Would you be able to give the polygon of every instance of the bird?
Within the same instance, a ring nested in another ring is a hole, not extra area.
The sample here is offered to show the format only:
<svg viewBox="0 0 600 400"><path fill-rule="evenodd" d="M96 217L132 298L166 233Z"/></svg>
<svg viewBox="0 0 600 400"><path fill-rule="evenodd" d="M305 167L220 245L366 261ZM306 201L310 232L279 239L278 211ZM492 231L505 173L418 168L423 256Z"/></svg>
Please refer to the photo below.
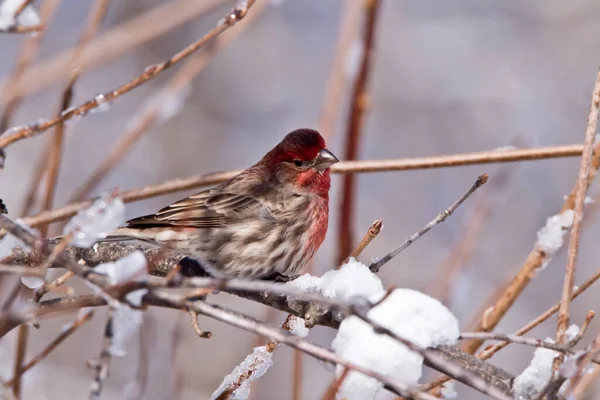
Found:
<svg viewBox="0 0 600 400"><path fill-rule="evenodd" d="M340 161L327 147L324 139L318 131L311 129L298 129L289 133L257 163L244 170L226 182L173 203L152 214L132 219L108 236L108 240L138 240L180 252L196 261L210 274L218 278L267 279L271 277L284 278L297 276L312 258L325 239L328 226L330 179L330 167Z"/></svg>

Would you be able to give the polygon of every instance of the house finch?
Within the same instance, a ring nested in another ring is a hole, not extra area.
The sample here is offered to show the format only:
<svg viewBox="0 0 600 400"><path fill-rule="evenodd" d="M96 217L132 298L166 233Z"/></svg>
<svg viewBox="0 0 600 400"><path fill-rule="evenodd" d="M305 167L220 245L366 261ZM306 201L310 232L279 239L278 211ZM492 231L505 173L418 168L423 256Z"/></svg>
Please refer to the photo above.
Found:
<svg viewBox="0 0 600 400"><path fill-rule="evenodd" d="M290 133L258 162L228 181L214 188L193 195L170 205L153 214L133 219L109 236L109 240L135 239L148 242L184 253L197 261L211 274L218 277L255 279L276 276L291 277L298 274L306 263L311 259L324 240L328 225L328 209L330 182L330 166L339 161L326 147L323 137L316 131L308 129L299 129Z"/></svg>

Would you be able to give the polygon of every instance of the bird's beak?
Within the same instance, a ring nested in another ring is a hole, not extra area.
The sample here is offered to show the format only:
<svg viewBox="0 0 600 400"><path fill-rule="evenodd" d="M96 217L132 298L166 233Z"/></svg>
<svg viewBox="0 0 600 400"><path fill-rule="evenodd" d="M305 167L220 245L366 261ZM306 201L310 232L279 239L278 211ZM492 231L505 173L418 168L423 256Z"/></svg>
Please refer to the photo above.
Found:
<svg viewBox="0 0 600 400"><path fill-rule="evenodd" d="M316 157L314 166L317 170L322 171L330 167L339 161L337 157L327 149L321 149Z"/></svg>

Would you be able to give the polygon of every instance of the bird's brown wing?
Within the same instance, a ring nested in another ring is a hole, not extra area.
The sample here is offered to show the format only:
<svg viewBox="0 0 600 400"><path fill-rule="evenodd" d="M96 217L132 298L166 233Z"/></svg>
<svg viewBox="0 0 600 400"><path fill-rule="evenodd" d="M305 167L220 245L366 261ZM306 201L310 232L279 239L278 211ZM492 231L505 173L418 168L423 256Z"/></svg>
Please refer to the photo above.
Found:
<svg viewBox="0 0 600 400"><path fill-rule="evenodd" d="M127 227L134 228L143 228L163 226L202 228L211 228L225 225L234 220L242 220L246 217L269 214L268 210L258 198L242 194L225 191L226 187L201 192L176 202L162 209L155 214L140 217L128 221Z"/></svg>

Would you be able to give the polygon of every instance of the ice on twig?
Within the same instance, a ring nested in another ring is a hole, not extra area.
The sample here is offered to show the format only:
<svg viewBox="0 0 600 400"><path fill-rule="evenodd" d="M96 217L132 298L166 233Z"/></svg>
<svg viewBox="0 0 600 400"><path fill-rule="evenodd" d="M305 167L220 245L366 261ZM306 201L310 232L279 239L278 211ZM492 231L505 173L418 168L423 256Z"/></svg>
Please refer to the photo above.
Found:
<svg viewBox="0 0 600 400"><path fill-rule="evenodd" d="M538 250L543 251L545 255L542 268L545 268L550 260L554 255L564 244L564 237L568 230L573 225L574 214L573 210L568 209L561 213L552 216L547 219L545 226L538 231L537 236L537 240L535 246Z"/></svg>
<svg viewBox="0 0 600 400"><path fill-rule="evenodd" d="M24 0L4 0L0 5L0 30L8 30L17 26L21 26L25 27L36 26L40 24L40 19L36 11L32 6L26 6L18 16L15 15L21 6Z"/></svg>
<svg viewBox="0 0 600 400"><path fill-rule="evenodd" d="M265 346L254 347L253 353L247 356L242 363L235 368L230 374L226 376L217 390L211 395L211 400L215 400L225 392L233 390L232 396L227 398L237 400L244 400L248 399L250 392L250 386L251 382L258 379L263 376L273 363L273 354L267 350Z"/></svg>
<svg viewBox="0 0 600 400"><path fill-rule="evenodd" d="M548 383L552 376L553 360L559 355L556 351L545 348L537 348L534 353L533 359L528 367L515 379L513 387L516 400L523 400L532 398L539 394ZM545 342L554 343L554 340L548 338Z"/></svg>
<svg viewBox="0 0 600 400"><path fill-rule="evenodd" d="M94 97L94 99L97 105L97 107L90 109L90 113L94 113L105 112L109 111L111 107L111 103L110 102L104 95L105 94L99 94Z"/></svg>
<svg viewBox="0 0 600 400"><path fill-rule="evenodd" d="M125 220L125 206L120 198L106 195L97 200L90 207L80 211L68 222L63 231L64 235L73 235L73 245L84 248L88 248L92 246L99 240L105 238L107 234L119 227Z"/></svg>
<svg viewBox="0 0 600 400"><path fill-rule="evenodd" d="M586 196L584 200L584 205L590 205L595 203L595 200L589 196ZM565 200L567 200L569 197L569 195L564 195L563 198Z"/></svg>
<svg viewBox="0 0 600 400"><path fill-rule="evenodd" d="M316 277L306 274L289 283L299 289L320 293L324 296L350 302L361 297L373 303L381 302L367 313L369 318L393 331L399 336L423 347L430 347L442 344L454 344L460 334L457 320L440 302L422 293L408 289L395 289L382 301L386 292L379 277L372 273L369 268L353 259L351 259L337 271L329 271L321 277ZM423 360L422 356L409 350L404 346L386 335L375 333L372 326L355 316L350 316L342 321L336 337L332 344L334 351L343 359L410 385L416 384L421 376ZM382 382L351 370L340 389L338 397L350 400L359 399L373 399L382 388ZM337 366L338 377L342 372L343 366Z"/></svg>

